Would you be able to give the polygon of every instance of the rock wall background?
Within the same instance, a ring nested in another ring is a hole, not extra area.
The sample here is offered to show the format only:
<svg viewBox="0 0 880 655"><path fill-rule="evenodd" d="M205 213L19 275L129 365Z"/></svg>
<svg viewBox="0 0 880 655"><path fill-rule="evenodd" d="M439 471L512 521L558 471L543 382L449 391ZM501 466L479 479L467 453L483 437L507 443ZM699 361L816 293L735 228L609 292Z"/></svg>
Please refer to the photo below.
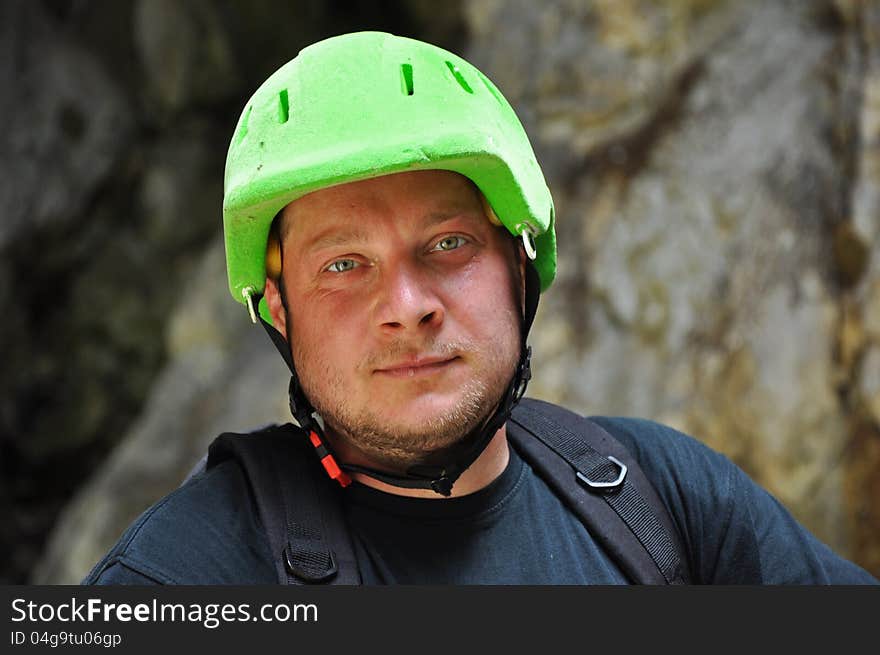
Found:
<svg viewBox="0 0 880 655"><path fill-rule="evenodd" d="M559 281L543 298L532 337L536 366L529 393L590 413L640 415L665 421L725 452L792 509L799 519L836 550L880 576L880 38L880 11L875 3L841 0L775 2L518 0L361 2L191 0L9 1L0 5L0 117L7 129L0 135L0 299L8 310L0 329L0 503L3 582L77 583L138 513L177 485L216 434L287 419L285 365L226 289L220 222L224 152L242 104L263 78L312 40L354 29L381 29L431 40L474 61L506 93L532 136L556 200L560 253Z"/></svg>

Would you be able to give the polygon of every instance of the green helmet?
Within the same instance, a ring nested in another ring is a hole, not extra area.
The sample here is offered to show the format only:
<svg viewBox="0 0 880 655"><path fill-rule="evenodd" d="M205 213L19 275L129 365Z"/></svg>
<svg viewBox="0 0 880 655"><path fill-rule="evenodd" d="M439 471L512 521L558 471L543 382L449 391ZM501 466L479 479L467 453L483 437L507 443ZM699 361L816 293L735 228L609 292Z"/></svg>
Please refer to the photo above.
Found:
<svg viewBox="0 0 880 655"><path fill-rule="evenodd" d="M381 32L357 32L329 38L307 47L268 78L249 99L233 134L226 161L223 217L229 286L234 298L247 305L262 294L266 277L266 252L272 220L284 206L307 193L333 185L409 170L446 169L466 176L479 188L489 205L489 212L515 236L521 236L538 272L542 292L551 284L557 270L553 201L532 147L513 109L490 80L465 60L434 45ZM259 313L271 323L264 301Z"/></svg>

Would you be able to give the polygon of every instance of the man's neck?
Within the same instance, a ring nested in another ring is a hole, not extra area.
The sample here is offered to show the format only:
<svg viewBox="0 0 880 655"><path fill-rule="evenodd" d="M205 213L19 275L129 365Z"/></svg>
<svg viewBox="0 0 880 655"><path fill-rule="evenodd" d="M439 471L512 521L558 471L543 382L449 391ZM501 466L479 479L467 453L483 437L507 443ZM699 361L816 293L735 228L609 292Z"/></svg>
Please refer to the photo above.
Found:
<svg viewBox="0 0 880 655"><path fill-rule="evenodd" d="M459 497L473 493L485 487L497 478L505 469L509 460L509 449L506 434L506 425L503 425L495 434L481 454L477 458L460 476L453 485L451 497ZM440 499L446 498L429 489L408 488L391 485L371 477L365 473L355 472L351 474L352 479L365 485L390 494L419 498Z"/></svg>

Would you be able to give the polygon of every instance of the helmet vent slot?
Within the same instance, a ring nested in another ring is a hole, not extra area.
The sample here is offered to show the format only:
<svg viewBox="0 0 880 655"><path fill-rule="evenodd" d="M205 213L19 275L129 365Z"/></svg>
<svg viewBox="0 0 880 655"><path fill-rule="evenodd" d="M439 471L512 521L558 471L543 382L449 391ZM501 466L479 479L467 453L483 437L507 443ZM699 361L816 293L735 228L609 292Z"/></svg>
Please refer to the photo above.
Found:
<svg viewBox="0 0 880 655"><path fill-rule="evenodd" d="M490 80L481 73L479 73L480 78L486 87L495 98L502 107L505 106L505 103L501 96L498 90Z"/></svg>
<svg viewBox="0 0 880 655"><path fill-rule="evenodd" d="M248 132L248 124L252 109L252 106L248 106L244 113L239 125L238 130L235 136L235 144L241 143L244 139Z"/></svg>
<svg viewBox="0 0 880 655"><path fill-rule="evenodd" d="M463 76L456 65L449 61L446 61L445 63L453 75L460 86L468 93L473 94L473 91L467 81Z"/></svg>
<svg viewBox="0 0 880 655"><path fill-rule="evenodd" d="M279 92L278 100L279 100L278 122L283 124L287 122L289 118L289 107L288 90L284 89Z"/></svg>
<svg viewBox="0 0 880 655"><path fill-rule="evenodd" d="M407 96L411 96L414 94L413 75L413 69L412 65L408 63L401 64L401 74L402 90Z"/></svg>

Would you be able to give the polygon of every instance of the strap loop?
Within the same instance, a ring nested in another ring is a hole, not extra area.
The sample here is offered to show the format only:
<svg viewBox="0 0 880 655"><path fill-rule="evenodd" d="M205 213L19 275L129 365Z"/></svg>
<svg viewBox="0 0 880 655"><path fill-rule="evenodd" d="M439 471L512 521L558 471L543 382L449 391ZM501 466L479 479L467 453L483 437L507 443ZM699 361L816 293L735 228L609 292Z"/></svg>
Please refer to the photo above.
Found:
<svg viewBox="0 0 880 655"><path fill-rule="evenodd" d="M607 459L618 466L619 473L616 479L612 481L606 481L592 480L579 470L576 474L578 479L585 484L594 489L599 491L608 492L614 491L622 485L627 473L627 466L614 457L609 455Z"/></svg>
<svg viewBox="0 0 880 655"><path fill-rule="evenodd" d="M290 543L285 548L283 554L285 566L288 572L307 584L321 583L330 580L338 574L338 567L334 551L330 550L318 552L299 549L293 549Z"/></svg>

